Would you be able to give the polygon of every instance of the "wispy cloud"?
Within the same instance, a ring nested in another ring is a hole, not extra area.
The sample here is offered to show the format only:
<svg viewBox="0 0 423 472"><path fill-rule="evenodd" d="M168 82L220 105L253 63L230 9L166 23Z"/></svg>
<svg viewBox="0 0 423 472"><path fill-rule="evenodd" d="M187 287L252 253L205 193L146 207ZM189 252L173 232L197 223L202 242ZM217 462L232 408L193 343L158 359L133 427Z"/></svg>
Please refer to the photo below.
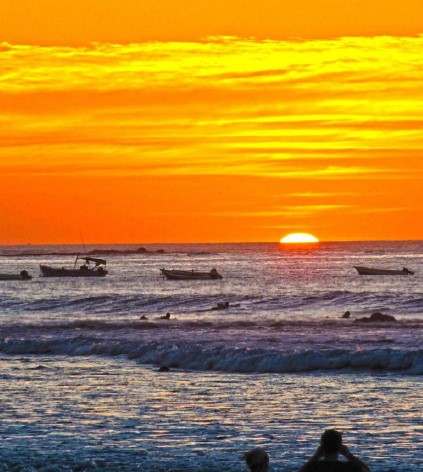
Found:
<svg viewBox="0 0 423 472"><path fill-rule="evenodd" d="M209 38L197 43L94 44L85 48L2 45L0 53L0 166L4 172L82 173L222 174L301 179L405 178L415 174L415 164L423 151L423 136L421 132L423 96L423 38L346 38L316 41L260 41L227 37Z"/></svg>
<svg viewBox="0 0 423 472"><path fill-rule="evenodd" d="M358 193L350 192L332 192L334 193L326 192L300 192L298 193L293 193L284 195L285 198L301 198L310 199L327 198L345 196L354 196L358 195Z"/></svg>
<svg viewBox="0 0 423 472"><path fill-rule="evenodd" d="M237 211L229 211L207 212L208 216L212 216L244 218L248 219L255 218L262 218L267 220L275 218L284 219L292 219L313 217L324 212L329 212L356 208L352 205L334 204L323 204L321 205L301 205L283 206L276 208L266 210L252 211L245 210L245 209ZM179 213L172 212L167 215L178 215L184 213Z"/></svg>

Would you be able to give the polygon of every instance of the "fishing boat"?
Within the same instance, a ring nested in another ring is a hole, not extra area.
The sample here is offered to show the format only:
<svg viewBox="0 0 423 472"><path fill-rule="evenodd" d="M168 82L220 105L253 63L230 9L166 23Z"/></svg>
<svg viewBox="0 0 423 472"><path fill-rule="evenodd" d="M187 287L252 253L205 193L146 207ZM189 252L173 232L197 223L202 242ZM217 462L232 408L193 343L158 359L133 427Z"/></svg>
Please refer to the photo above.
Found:
<svg viewBox="0 0 423 472"><path fill-rule="evenodd" d="M97 258L82 256L77 255L73 268L69 268L61 267L63 268L52 267L45 265L40 265L40 269L43 277L104 277L109 273L106 269L106 260ZM82 261L82 265L78 266Z"/></svg>
<svg viewBox="0 0 423 472"><path fill-rule="evenodd" d="M404 268L401 270L382 269L372 268L360 266L354 266L354 267L360 275L410 275L414 275L414 272L406 268Z"/></svg>
<svg viewBox="0 0 423 472"><path fill-rule="evenodd" d="M31 277L28 272L29 271L23 270L18 274L0 274L0 279L1 281L6 280L28 280L32 279L32 275Z"/></svg>
<svg viewBox="0 0 423 472"><path fill-rule="evenodd" d="M159 270L166 279L173 280L213 280L222 279L222 276L218 273L216 269L212 269L208 272L203 272L191 270L192 271L182 270L168 270L163 268Z"/></svg>

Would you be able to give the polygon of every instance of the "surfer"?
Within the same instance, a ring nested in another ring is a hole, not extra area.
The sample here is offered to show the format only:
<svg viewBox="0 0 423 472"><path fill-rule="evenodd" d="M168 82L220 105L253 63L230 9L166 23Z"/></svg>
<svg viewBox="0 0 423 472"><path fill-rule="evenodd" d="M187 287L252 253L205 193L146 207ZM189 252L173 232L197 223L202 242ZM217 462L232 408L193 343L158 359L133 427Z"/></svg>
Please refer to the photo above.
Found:
<svg viewBox="0 0 423 472"><path fill-rule="evenodd" d="M211 308L211 310L221 310L229 308L230 305L229 302L218 302L216 306Z"/></svg>

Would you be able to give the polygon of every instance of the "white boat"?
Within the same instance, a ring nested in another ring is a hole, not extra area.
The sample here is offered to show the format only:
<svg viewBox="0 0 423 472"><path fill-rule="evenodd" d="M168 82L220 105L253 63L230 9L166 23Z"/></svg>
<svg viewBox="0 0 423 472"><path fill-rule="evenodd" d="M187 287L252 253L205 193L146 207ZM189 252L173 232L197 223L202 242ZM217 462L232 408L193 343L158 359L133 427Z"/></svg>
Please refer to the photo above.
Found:
<svg viewBox="0 0 423 472"><path fill-rule="evenodd" d="M360 275L410 275L414 275L414 272L406 268L404 268L401 270L382 269L372 268L360 266L354 266L354 267Z"/></svg>
<svg viewBox="0 0 423 472"><path fill-rule="evenodd" d="M32 279L32 278L26 270L22 270L19 274L0 274L0 280L28 280Z"/></svg>
<svg viewBox="0 0 423 472"><path fill-rule="evenodd" d="M182 270L169 270L162 268L160 270L164 277L170 280L213 280L222 279L222 276L218 273L216 269L213 269L208 272L203 272L191 270L192 271Z"/></svg>

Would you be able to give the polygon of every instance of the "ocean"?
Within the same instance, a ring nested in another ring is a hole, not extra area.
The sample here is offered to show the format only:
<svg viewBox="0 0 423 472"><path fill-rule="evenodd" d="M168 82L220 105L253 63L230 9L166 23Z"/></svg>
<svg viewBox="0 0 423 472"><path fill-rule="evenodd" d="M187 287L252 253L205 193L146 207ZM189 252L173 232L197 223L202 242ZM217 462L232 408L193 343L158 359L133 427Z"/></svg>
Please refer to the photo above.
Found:
<svg viewBox="0 0 423 472"><path fill-rule="evenodd" d="M269 243L178 245L143 245L149 253L105 256L109 273L106 278L40 278L39 264L73 266L74 257L63 253L79 252L80 246L0 246L0 273L26 270L35 277L29 281L0 281L0 471L245 471L242 452L260 446L269 452L272 471L296 471L317 448L321 433L329 427L341 430L346 445L376 472L423 471L423 421L422 417L423 339L423 241L418 241L325 243L300 247ZM161 278L160 267L203 270L217 269L224 279L209 281L171 281ZM354 265L415 270L415 276L359 276ZM397 322L367 323L355 321L376 311L394 316ZM109 246L103 248L121 250L134 249L141 245ZM227 310L210 310L221 302L230 302ZM16 255L23 252L54 255ZM347 310L351 313L349 320L341 317ZM171 320L159 319L169 311ZM103 246L88 246L87 251Z"/></svg>

